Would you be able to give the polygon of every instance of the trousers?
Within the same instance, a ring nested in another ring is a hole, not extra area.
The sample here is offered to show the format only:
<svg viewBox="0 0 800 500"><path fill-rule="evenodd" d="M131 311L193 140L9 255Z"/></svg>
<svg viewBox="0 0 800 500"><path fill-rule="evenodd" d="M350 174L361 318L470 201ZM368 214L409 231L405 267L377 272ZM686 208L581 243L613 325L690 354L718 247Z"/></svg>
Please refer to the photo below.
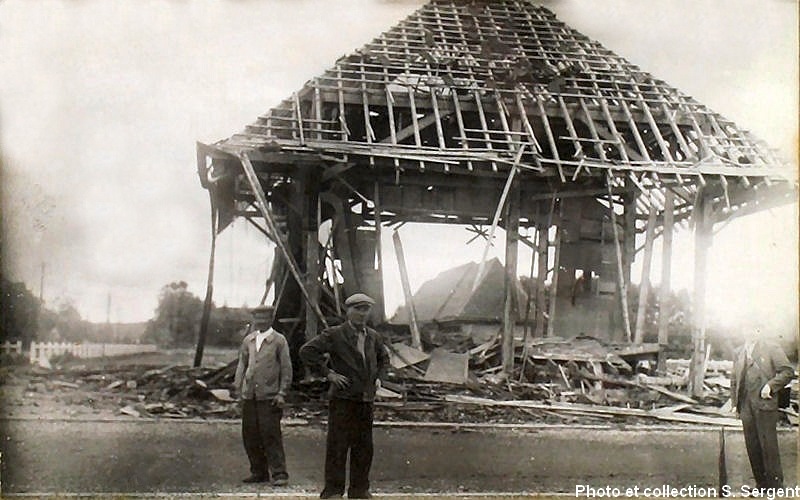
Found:
<svg viewBox="0 0 800 500"><path fill-rule="evenodd" d="M288 479L280 422L283 414L282 408L275 406L272 400L266 400L244 399L242 407L242 436L245 450L249 459L251 474L273 480Z"/></svg>
<svg viewBox="0 0 800 500"><path fill-rule="evenodd" d="M344 495L348 450L350 454L350 484L348 490L348 497L358 497L369 491L369 476L373 455L373 403L334 398L329 401L329 414L326 447L325 476L325 485L323 495Z"/></svg>
<svg viewBox="0 0 800 500"><path fill-rule="evenodd" d="M744 398L741 404L740 413L747 452L756 484L758 488L783 487L783 474L780 459L776 428L779 412L775 410L764 410L753 407L749 398Z"/></svg>

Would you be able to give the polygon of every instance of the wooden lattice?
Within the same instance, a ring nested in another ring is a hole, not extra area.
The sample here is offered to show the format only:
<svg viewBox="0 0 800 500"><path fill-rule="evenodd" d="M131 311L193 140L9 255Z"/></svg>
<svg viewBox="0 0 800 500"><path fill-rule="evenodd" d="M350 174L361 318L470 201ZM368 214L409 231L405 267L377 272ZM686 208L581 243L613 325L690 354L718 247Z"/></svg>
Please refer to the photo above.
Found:
<svg viewBox="0 0 800 500"><path fill-rule="evenodd" d="M745 194L754 187L785 184L790 166L761 141L723 117L559 21L549 10L521 0L470 2L434 0L315 79L239 133L214 145L217 149L238 155L246 150L257 163L276 164L313 159L335 174L353 167L395 171L397 183L405 172L504 177L511 168L519 168L523 179L549 179L562 184L596 177L598 185L635 186L637 210L645 218L652 208L663 210L664 190L671 189L677 197L675 212L678 222L692 210L699 188L710 182L719 188L715 201L726 216L756 199Z"/></svg>

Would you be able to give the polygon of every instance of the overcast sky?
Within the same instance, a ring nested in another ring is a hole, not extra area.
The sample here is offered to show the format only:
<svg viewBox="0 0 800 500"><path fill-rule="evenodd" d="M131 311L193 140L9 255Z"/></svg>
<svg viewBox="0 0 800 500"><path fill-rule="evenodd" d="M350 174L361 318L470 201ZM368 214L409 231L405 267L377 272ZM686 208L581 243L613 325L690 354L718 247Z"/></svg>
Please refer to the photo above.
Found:
<svg viewBox="0 0 800 500"><path fill-rule="evenodd" d="M69 299L90 320L105 321L109 293L111 321L137 321L151 318L160 286L175 280L187 280L191 291L203 296L209 248L209 201L195 174L195 141L211 142L231 135L330 66L339 57L363 45L425 3L414 0L113 1L5 0L0 3L0 141L2 158L3 271L38 294L42 262L45 266L44 297L49 307ZM550 0L543 2L565 22L763 138L789 158L795 158L797 139L797 2L785 0L608 0L601 2ZM735 221L717 235L712 249L709 302L714 319L729 323L757 316L796 315L796 205ZM258 303L273 251L256 231L240 223L219 236L215 303L233 306ZM445 268L481 258L481 244L464 245L471 236L461 228L406 226L402 230L413 289ZM692 287L691 239L685 234L678 236L674 283L679 287ZM385 240L386 298L391 312L403 297L390 239Z"/></svg>

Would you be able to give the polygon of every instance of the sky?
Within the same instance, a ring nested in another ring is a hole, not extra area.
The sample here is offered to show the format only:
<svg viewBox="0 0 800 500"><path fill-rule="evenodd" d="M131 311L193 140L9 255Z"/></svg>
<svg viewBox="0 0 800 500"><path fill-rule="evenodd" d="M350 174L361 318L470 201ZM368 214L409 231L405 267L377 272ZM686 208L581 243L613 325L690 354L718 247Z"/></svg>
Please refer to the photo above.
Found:
<svg viewBox="0 0 800 500"><path fill-rule="evenodd" d="M210 242L210 203L196 176L195 141L209 143L232 135L348 53L379 35L424 3L418 0L139 0L5 0L0 3L0 153L2 160L2 273L23 282L51 308L69 300L87 320L142 321L152 318L161 286L182 279L198 297L204 294ZM542 2L565 22L764 139L793 161L797 155L798 76L797 1L784 0L607 0L603 2L548 0ZM732 325L755 318L797 316L797 206L793 205L733 221L715 236L710 259L708 300L712 321ZM219 235L214 298L217 305L257 304L273 251L257 231L240 221ZM460 227L405 225L401 230L413 290L446 268L480 259L484 247ZM673 286L691 289L693 277L691 234L676 235ZM388 314L402 301L402 290L388 230L383 243ZM531 255L521 248L520 274L527 274ZM659 269L660 252L656 250L654 269Z"/></svg>

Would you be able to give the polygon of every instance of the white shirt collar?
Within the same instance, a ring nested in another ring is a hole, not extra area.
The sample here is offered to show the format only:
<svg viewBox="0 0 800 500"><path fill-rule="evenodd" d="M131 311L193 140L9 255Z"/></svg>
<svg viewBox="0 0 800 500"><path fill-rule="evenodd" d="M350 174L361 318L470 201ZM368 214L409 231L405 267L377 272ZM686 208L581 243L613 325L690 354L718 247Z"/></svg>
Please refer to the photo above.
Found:
<svg viewBox="0 0 800 500"><path fill-rule="evenodd" d="M260 350L261 346L265 340L269 338L273 331L270 327L268 330L262 331L257 331L255 339L256 343L256 351Z"/></svg>

